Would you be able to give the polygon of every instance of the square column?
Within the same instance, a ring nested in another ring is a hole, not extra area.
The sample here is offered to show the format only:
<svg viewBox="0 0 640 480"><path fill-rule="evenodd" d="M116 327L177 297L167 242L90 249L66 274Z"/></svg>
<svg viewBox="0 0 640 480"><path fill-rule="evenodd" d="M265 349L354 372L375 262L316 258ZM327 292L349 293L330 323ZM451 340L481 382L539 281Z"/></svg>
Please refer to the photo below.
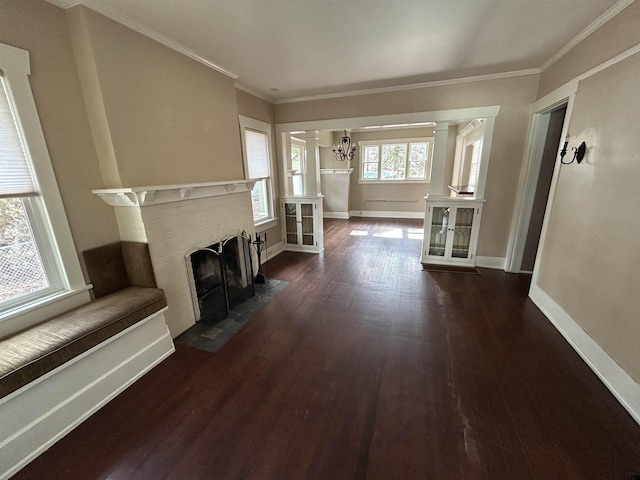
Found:
<svg viewBox="0 0 640 480"><path fill-rule="evenodd" d="M319 131L312 130L308 131L305 131L306 153L306 162L304 176L304 192L306 196L316 196L321 193L320 172L319 146L318 133Z"/></svg>

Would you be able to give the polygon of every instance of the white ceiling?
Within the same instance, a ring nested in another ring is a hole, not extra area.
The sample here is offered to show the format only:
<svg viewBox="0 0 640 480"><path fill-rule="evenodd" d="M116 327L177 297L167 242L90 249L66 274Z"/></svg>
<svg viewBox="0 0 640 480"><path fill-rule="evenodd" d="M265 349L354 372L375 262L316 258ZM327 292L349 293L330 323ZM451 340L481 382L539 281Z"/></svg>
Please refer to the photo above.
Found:
<svg viewBox="0 0 640 480"><path fill-rule="evenodd" d="M334 93L380 87L386 87L540 68L577 36L616 5L616 0L88 0L81 1L91 7L104 7L113 14L124 15L184 46L212 62L237 74L242 85L275 99Z"/></svg>

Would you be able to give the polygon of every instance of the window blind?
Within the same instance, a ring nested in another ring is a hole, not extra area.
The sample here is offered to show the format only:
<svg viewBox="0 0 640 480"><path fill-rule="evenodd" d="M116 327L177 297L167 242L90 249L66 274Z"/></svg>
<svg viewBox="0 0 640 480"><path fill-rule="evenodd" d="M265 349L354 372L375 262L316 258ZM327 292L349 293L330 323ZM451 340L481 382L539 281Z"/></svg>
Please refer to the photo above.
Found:
<svg viewBox="0 0 640 480"><path fill-rule="evenodd" d="M249 179L255 179L266 178L270 176L270 167L269 156L268 139L266 133L245 129L245 136L247 167L248 171L247 174Z"/></svg>
<svg viewBox="0 0 640 480"><path fill-rule="evenodd" d="M11 108L4 80L0 76L0 198L35 195L37 191L32 169L20 136L15 118Z"/></svg>

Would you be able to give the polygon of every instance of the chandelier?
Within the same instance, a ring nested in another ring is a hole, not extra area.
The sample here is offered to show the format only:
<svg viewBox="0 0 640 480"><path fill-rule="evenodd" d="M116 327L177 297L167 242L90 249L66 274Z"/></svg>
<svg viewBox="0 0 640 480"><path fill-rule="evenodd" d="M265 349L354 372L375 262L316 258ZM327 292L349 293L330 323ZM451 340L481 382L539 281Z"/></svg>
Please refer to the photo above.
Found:
<svg viewBox="0 0 640 480"><path fill-rule="evenodd" d="M332 151L334 152L335 156L338 161L352 160L357 147L357 145L352 143L350 138L347 134L345 129L344 136L340 137L338 144L332 147Z"/></svg>

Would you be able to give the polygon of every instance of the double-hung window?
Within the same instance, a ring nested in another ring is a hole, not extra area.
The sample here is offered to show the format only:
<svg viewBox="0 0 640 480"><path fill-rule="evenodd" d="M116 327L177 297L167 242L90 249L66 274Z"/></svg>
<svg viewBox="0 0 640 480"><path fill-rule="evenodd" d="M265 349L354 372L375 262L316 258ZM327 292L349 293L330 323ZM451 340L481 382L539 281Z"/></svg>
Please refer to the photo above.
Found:
<svg viewBox="0 0 640 480"><path fill-rule="evenodd" d="M55 301L64 301L65 305L57 307L64 310L79 303L68 304L69 296L86 289L57 186L28 80L29 68L29 52L0 43L0 321L14 319L9 329L14 330L42 320L33 310ZM84 303L85 299L76 298L73 302ZM51 307L49 315L57 310ZM0 330L5 331L5 325Z"/></svg>
<svg viewBox="0 0 640 480"><path fill-rule="evenodd" d="M275 220L272 150L271 145L271 124L239 115L246 178L255 181L251 194L254 222L255 226L270 227Z"/></svg>
<svg viewBox="0 0 640 480"><path fill-rule="evenodd" d="M424 182L429 180L430 174L432 150L433 142L431 138L414 138L410 139L403 139L371 141L359 141L361 161L360 166L360 179L363 183L368 181L373 182L379 181L398 182Z"/></svg>

